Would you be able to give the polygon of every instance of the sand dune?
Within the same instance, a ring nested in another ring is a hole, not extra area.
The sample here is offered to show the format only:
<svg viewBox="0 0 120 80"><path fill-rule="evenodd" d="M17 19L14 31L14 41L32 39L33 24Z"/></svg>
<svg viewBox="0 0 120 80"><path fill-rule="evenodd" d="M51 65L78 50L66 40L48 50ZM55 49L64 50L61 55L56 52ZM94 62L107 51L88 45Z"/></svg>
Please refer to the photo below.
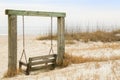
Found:
<svg viewBox="0 0 120 80"><path fill-rule="evenodd" d="M28 76L27 76L22 73L12 78L3 78L3 76L7 69L8 59L8 41L7 36L0 36L0 79L5 80L119 80L120 78L120 60L110 60L102 62L90 62L78 64L72 64L65 68L57 68L54 70L50 71L46 70L42 70L30 73L32 74ZM99 42L91 42L85 43L81 42L77 42L74 44L66 44L66 52L70 54L80 56L92 58L99 58L104 57L108 58L116 56L120 56L120 42L105 43ZM36 36L27 36L25 41L26 43L26 51L27 57L33 56L44 55L49 54L50 46L50 42L49 40L45 40L41 41L36 40ZM18 61L20 57L20 56L22 52L22 39L20 35L18 38ZM53 41L54 54L55 53L57 53L57 45L56 41Z"/></svg>

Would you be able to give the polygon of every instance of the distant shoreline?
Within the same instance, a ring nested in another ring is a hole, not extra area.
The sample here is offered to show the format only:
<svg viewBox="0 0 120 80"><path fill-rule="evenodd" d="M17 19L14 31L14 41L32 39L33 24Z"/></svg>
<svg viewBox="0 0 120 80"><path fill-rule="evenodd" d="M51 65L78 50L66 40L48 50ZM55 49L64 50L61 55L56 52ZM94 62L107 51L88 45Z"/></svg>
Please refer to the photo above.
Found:
<svg viewBox="0 0 120 80"><path fill-rule="evenodd" d="M0 34L0 36L7 36L9 34Z"/></svg>

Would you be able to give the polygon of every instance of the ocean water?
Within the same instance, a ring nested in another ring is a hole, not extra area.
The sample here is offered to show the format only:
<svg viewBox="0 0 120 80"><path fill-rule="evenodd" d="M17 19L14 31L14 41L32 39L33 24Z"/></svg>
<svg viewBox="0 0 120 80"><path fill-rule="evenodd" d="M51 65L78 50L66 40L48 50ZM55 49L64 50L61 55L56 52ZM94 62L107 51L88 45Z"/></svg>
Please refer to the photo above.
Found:
<svg viewBox="0 0 120 80"><path fill-rule="evenodd" d="M51 18L45 17L26 17L25 15L24 20L24 24L25 34L30 35L35 35L46 34L50 33L51 26ZM1 23L0 30L0 35L7 35L8 33L8 25L7 16L3 16L5 17L2 22L1 18L0 21L0 25ZM18 16L17 21L17 31L18 35L21 35L23 32L23 24L22 17L20 16ZM52 23L53 23L52 27L54 27L52 29L54 33L56 33L57 27L57 19L55 18L53 18L53 22Z"/></svg>
<svg viewBox="0 0 120 80"><path fill-rule="evenodd" d="M28 35L45 35L50 33L50 27L46 26L38 27L40 26L26 26L25 29L25 34ZM0 35L8 35L8 28L4 27L3 26L0 30ZM18 27L17 30L17 34L19 35L23 34L23 30L22 27ZM52 29L54 34L55 32L56 34L56 26Z"/></svg>

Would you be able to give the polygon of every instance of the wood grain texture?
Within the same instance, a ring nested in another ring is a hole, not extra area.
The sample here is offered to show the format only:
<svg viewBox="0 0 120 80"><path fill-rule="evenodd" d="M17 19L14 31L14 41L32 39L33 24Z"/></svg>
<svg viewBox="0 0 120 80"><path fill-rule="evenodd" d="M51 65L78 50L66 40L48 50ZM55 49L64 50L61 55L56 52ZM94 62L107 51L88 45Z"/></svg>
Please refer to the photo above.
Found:
<svg viewBox="0 0 120 80"><path fill-rule="evenodd" d="M13 15L8 15L8 70L13 72L14 73L17 69L17 16Z"/></svg>
<svg viewBox="0 0 120 80"><path fill-rule="evenodd" d="M38 11L33 11L19 10L14 10L6 9L5 12L5 14L10 15L18 15L31 16L38 16L51 17L51 16L54 17L65 17L67 15L65 13L61 12L52 12Z"/></svg>
<svg viewBox="0 0 120 80"><path fill-rule="evenodd" d="M57 43L57 54L58 54L56 62L57 62L57 65L62 65L63 61L63 57L65 52L65 36L64 38L65 34L65 31L64 33L65 29L65 22L64 17L58 17L57 20L58 25L57 32L58 32L57 35L58 36Z"/></svg>

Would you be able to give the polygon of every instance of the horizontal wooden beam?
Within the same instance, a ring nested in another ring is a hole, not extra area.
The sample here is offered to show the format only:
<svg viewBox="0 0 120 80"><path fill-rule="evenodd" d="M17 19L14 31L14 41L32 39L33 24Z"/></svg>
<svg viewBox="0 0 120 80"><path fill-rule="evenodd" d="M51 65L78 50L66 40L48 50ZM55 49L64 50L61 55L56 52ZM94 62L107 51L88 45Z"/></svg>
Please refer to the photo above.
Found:
<svg viewBox="0 0 120 80"><path fill-rule="evenodd" d="M51 16L54 17L65 17L67 15L65 13L61 12L51 12L37 11L30 11L20 10L16 10L6 9L5 12L6 15L16 15L29 16L38 16L51 17Z"/></svg>

